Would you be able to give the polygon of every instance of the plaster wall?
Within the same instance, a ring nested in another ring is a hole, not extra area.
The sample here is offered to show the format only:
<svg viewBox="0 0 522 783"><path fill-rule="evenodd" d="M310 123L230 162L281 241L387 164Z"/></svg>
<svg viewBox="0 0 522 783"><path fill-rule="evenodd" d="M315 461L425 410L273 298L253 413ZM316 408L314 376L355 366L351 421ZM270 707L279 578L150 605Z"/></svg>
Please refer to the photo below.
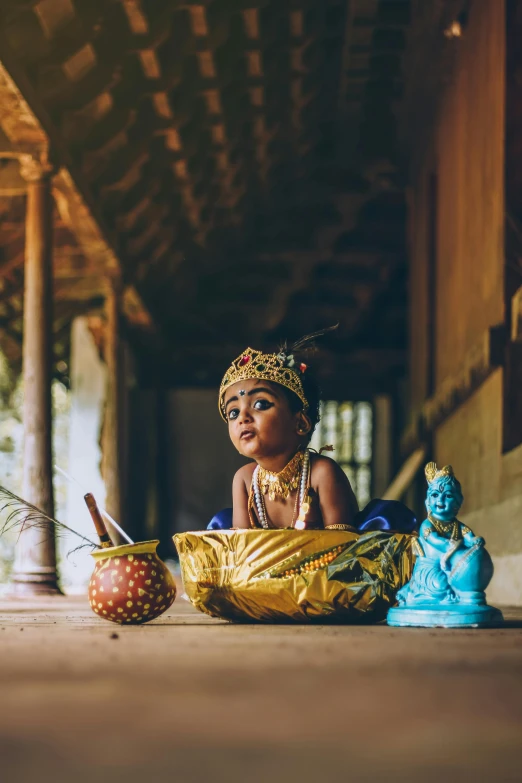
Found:
<svg viewBox="0 0 522 783"><path fill-rule="evenodd" d="M430 393L427 381L430 362L433 367L435 388L461 368L466 356L488 328L504 322L504 162L505 18L504 2L486 3L471 2L469 20L462 39L454 42L459 51L454 75L444 92L429 154L412 179L410 226L411 284L410 359L412 405L416 409ZM434 432L433 449L437 463L452 464L463 486L465 501L461 518L486 539L497 567L490 591L491 601L522 605L522 447L502 454L503 399L503 372L500 368ZM429 257L430 221L434 223L436 265L430 282ZM430 202L430 185L435 179L437 192L436 210ZM430 357L429 329L433 329L433 353ZM433 308L433 320L430 327L430 300Z"/></svg>
<svg viewBox="0 0 522 783"><path fill-rule="evenodd" d="M173 532L204 529L214 514L223 508L232 505L231 487L234 473L246 462L234 449L229 439L227 427L219 416L217 401L217 389L178 389L171 392L169 398L169 426L171 446L171 462L170 473L172 485L171 497Z"/></svg>
<svg viewBox="0 0 522 783"><path fill-rule="evenodd" d="M468 25L462 38L455 43L460 53L454 78L443 98L435 142L438 185L438 198L436 288L436 384L458 370L465 355L473 346L483 330L502 321L504 316L504 161L505 21L503 0L492 3L475 2L471 4Z"/></svg>
<svg viewBox="0 0 522 783"><path fill-rule="evenodd" d="M71 332L71 353L70 374L71 380L68 457L65 465L59 455L55 455L58 464L65 469L74 480L67 484L66 523L92 540L96 540L93 524L83 498L86 491L92 492L102 508L105 501L105 487L100 471L101 458L100 441L101 422L106 390L106 371L88 327L87 317L79 317L74 320ZM59 540L60 566L60 578L63 589L70 594L83 593L93 570L93 564L89 548L75 550L78 545L78 538L66 533Z"/></svg>
<svg viewBox="0 0 522 783"><path fill-rule="evenodd" d="M413 173L409 197L410 213L411 298L410 343L412 405L417 406L430 394L427 383L428 365L433 362L435 387L459 369L467 353L475 344L484 330L504 320L504 253L503 242L504 220L504 93L505 89L504 2L500 0L494 3L473 2L470 7L469 24L463 37L455 42L459 55L453 76L441 100L438 119L422 166ZM433 231L436 262L432 280L429 268L431 235ZM435 354L429 357L429 332L433 327L435 335ZM429 197L434 183L436 190L436 208Z"/></svg>

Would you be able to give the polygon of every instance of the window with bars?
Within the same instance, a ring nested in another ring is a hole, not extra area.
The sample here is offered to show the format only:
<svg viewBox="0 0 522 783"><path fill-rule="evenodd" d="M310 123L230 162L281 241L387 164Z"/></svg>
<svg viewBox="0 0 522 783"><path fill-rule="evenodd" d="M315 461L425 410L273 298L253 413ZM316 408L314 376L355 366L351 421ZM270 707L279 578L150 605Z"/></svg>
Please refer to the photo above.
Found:
<svg viewBox="0 0 522 783"><path fill-rule="evenodd" d="M363 508L371 499L372 469L373 408L369 402L331 401L322 402L320 408L320 420L314 432L310 446L318 451L322 446L332 445L335 450L327 455L335 459L347 476L358 500L359 507Z"/></svg>

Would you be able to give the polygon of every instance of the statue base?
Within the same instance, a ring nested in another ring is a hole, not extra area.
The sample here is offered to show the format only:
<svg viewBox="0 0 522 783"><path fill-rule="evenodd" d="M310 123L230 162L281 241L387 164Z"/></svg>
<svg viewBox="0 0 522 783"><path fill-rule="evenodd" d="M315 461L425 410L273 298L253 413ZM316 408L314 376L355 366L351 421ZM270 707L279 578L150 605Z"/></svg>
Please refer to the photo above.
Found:
<svg viewBox="0 0 522 783"><path fill-rule="evenodd" d="M503 624L503 615L499 610L486 604L463 604L451 606L440 604L419 604L415 606L400 606L390 609L387 616L387 625L397 627L431 627L454 628L471 628L494 627Z"/></svg>

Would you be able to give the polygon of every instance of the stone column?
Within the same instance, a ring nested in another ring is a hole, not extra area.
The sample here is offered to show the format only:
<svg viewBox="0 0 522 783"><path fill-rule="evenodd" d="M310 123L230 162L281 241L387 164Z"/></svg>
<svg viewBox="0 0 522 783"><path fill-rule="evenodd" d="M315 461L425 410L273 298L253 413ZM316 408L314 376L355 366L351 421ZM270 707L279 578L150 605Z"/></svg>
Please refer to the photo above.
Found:
<svg viewBox="0 0 522 783"><path fill-rule="evenodd" d="M23 462L23 497L50 515L54 515L52 456L52 405L51 398L53 331L52 317L53 289L52 260L52 220L51 167L25 155L21 158L21 174L27 182L24 297L23 364L24 403L23 410L24 439ZM57 581L55 533L53 525L42 528L29 528L22 532L17 543L12 582L13 594L23 596L60 593Z"/></svg>
<svg viewBox="0 0 522 783"><path fill-rule="evenodd" d="M106 316L106 327L104 345L104 356L107 369L107 391L102 443L103 465L102 474L104 479L106 491L106 510L121 524L125 524L121 517L122 506L121 495L122 395L123 391L119 324L121 300L121 285L118 279L109 280L105 306Z"/></svg>

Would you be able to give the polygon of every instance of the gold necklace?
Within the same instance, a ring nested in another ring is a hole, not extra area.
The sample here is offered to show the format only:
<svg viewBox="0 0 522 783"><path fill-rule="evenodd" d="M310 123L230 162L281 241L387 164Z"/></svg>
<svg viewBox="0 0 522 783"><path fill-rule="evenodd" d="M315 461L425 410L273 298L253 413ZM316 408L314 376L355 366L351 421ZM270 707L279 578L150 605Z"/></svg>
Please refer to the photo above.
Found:
<svg viewBox="0 0 522 783"><path fill-rule="evenodd" d="M262 495L268 494L269 499L273 501L276 499L286 500L291 492L297 489L299 486L301 475L301 470L304 457L304 453L300 450L281 471L276 473L265 469L259 466L258 480Z"/></svg>
<svg viewBox="0 0 522 783"><path fill-rule="evenodd" d="M430 514L428 514L428 519L435 529L438 534L448 536L452 540L459 540L462 538L459 521L455 518L447 523L437 520Z"/></svg>

